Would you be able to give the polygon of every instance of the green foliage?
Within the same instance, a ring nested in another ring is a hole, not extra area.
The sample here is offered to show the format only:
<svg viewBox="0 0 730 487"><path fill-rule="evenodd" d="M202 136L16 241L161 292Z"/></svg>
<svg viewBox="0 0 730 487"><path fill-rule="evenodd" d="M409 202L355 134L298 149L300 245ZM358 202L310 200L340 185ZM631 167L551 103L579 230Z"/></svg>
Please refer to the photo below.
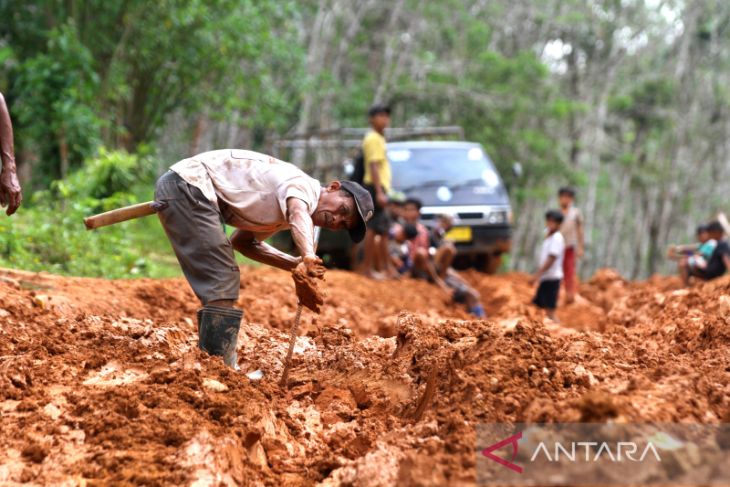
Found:
<svg viewBox="0 0 730 487"><path fill-rule="evenodd" d="M296 113L304 54L296 42L297 26L290 20L297 10L294 2L258 2L254 0L181 0L106 2L58 2L51 0L28 2L11 2L0 0L0 18L10 20L0 25L0 81L8 78L13 114L17 117L19 148L34 156L36 186L44 187L81 163L102 142L109 146L135 151L142 145L153 142L173 112L195 117L203 115L214 120L228 120L244 115L242 124L254 130L288 129L288 118ZM3 59L14 54L20 63L3 63ZM9 52L4 43L17 48L17 52Z"/></svg>
<svg viewBox="0 0 730 487"><path fill-rule="evenodd" d="M10 218L0 218L0 265L38 271L46 271L62 274L113 278L137 276L162 276L177 275L179 271L168 242L156 218L151 217L91 231L85 229L82 219L97 212L151 198L153 186L149 160L121 152L102 150L99 156L89 160L66 180L54 182L49 190L35 193L32 205Z"/></svg>
<svg viewBox="0 0 730 487"><path fill-rule="evenodd" d="M49 204L57 200L69 200L76 201L83 200L96 203L97 207L90 209L106 211L110 206L106 203L121 204L128 204L134 201L134 195L130 193L130 188L139 183L152 184L154 172L154 165L151 159L129 154L122 151L111 151L101 148L97 157L86 161L83 168L77 171L64 180L59 180L52 183L50 191L39 192L35 194L35 201Z"/></svg>
<svg viewBox="0 0 730 487"><path fill-rule="evenodd" d="M78 41L75 26L70 23L50 31L46 51L24 61L18 68L14 86L14 94L17 98L14 113L19 123L18 138L22 141L27 138L33 141L27 149L34 149L38 159L38 170L33 174L37 181L47 185L51 180L64 176L68 169L78 166L98 145L100 122L93 110L94 96L98 82L90 52Z"/></svg>
<svg viewBox="0 0 730 487"><path fill-rule="evenodd" d="M90 233L79 231L82 216L150 197L154 173L192 151L235 142L266 152L274 139L296 130L364 126L366 109L374 100L392 102L394 126L460 125L467 139L483 143L510 188L520 249L527 249L539 235L522 213L552 202L557 185L576 184L585 205L587 227L605 261L586 263L585 269L611 262L612 257L631 263L635 275L665 239L676 238L673 228L704 217L708 208L722 209L729 179L726 141L730 111L728 29L730 3L653 2L609 0L528 2L463 0L370 2L219 0L32 1L0 0L0 87L8 101L16 130L17 159L22 174L32 174L33 184L24 181L25 205L13 219L0 218L0 258L5 264L68 273L124 275L163 273L176 268L158 223L152 218ZM649 245L624 238L642 228L654 228ZM516 180L510 171L514 162L521 162L525 176ZM344 156L329 153L303 159L320 162ZM139 255L153 253L155 264L137 265ZM515 266L524 268L527 257L514 255ZM101 145L138 154L98 150Z"/></svg>

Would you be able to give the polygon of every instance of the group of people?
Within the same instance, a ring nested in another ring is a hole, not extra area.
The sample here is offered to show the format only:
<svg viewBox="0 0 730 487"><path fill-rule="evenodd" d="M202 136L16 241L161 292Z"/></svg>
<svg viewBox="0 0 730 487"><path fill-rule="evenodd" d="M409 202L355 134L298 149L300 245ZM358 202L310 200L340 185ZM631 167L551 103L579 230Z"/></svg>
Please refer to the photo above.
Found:
<svg viewBox="0 0 730 487"><path fill-rule="evenodd" d="M396 279L407 277L426 280L435 284L451 301L464 305L469 312L476 317L484 317L485 313L479 293L454 271L452 263L456 255L456 246L444 237L453 225L453 219L448 215L441 215L434 226L430 229L421 223L421 202L413 198L406 199L395 196L392 190L392 175L386 148L385 130L390 122L390 108L384 105L373 105L368 113L371 130L365 136L359 158L362 165L362 174L356 175L354 179L360 179L371 195L375 208L373 217L368 223L363 248L363 256L359 272L373 279Z"/></svg>
<svg viewBox="0 0 730 487"><path fill-rule="evenodd" d="M539 258L539 267L533 279L537 284L537 288L533 303L537 306L544 309L549 317L556 320L555 313L562 283L566 293L565 303L570 305L575 299L577 290L576 263L584 255L584 242L583 219L581 212L574 204L576 194L574 188L564 187L558 191L559 209L546 211L545 216L546 225ZM730 269L730 245L724 237L729 226L723 214L717 220L698 226L696 232L697 244L670 246L668 257L678 261L679 272L686 287L692 278L707 281L722 276Z"/></svg>
<svg viewBox="0 0 730 487"><path fill-rule="evenodd" d="M719 219L708 223L699 225L696 230L697 244L673 246L669 248L669 257L678 261L679 273L685 286L689 285L692 278L706 281L714 279L724 274L730 267L730 246L725 238L725 229Z"/></svg>
<svg viewBox="0 0 730 487"><path fill-rule="evenodd" d="M347 231L354 242L364 241L361 273L373 278L401 278L406 276L432 282L453 302L462 303L471 314L480 318L486 316L479 293L454 271L452 263L456 255L456 246L445 237L454 224L451 216L442 214L429 229L421 223L421 201L393 198L391 173L384 134L390 120L390 108L378 104L368 111L371 129L363 139L360 181L335 181L322 185L291 164L253 151L229 149L206 152L178 161L157 181L154 207L187 280L202 304L197 316L200 349L222 357L227 365L236 366L236 342L243 311L235 308L240 288L239 270L234 257L235 250L254 260L286 270L296 269L309 277L321 277L324 272L321 259L315 254L314 226ZM561 187L558 195L560 209L548 211L538 270L534 277L538 286L533 302L554 318L561 284L565 287L567 304L576 296L576 261L584 255L583 216L574 205L575 190ZM730 266L730 250L719 221L698 228L699 245L678 252L682 274L687 283L691 277L710 279L724 273ZM23 200L14 161L12 125L7 107L0 93L0 202L11 216ZM282 229L290 229L300 257L289 256L265 243L267 237ZM237 229L229 239L225 232L224 223Z"/></svg>
<svg viewBox="0 0 730 487"><path fill-rule="evenodd" d="M453 226L453 218L448 215L440 215L432 227L428 228L420 222L421 201L411 198L401 202L395 201L390 204L388 210L392 219L388 235L383 237L388 243L387 265L386 270L388 275L396 278L407 277L426 280L438 286L449 301L464 305L469 313L476 317L482 318L486 316L479 292L471 286L453 269L452 264L457 253L454 243L446 238L446 234Z"/></svg>
<svg viewBox="0 0 730 487"><path fill-rule="evenodd" d="M550 210L545 213L545 234L541 245L538 269L533 279L537 284L537 288L533 302L537 306L546 310L548 317L557 321L555 314L557 306L561 284L564 284L566 295L565 300L566 304L573 303L577 292L576 262L584 256L584 229L582 213L574 204L576 195L575 189L568 187L562 187L558 192L559 209Z"/></svg>
<svg viewBox="0 0 730 487"><path fill-rule="evenodd" d="M390 122L390 109L383 105L374 105L368 113L371 130L365 136L356 166L356 179L360 179L371 195L375 208L373 217L368 224L363 249L363 258L359 269L362 274L375 279L399 278L405 276L427 280L435 284L456 303L463 303L473 316L484 317L484 310L479 293L465 282L451 266L456 254L456 246L444 237L454 224L450 215L441 215L430 229L420 222L421 202L415 199L402 200L394 196L390 164L387 156L385 130ZM577 292L576 263L584 254L583 216L574 204L576 194L574 188L564 187L557 192L560 209L546 212L546 231L542 246L539 267L534 279L539 283L533 302L554 319L560 289L563 284L566 292L565 303L573 303Z"/></svg>

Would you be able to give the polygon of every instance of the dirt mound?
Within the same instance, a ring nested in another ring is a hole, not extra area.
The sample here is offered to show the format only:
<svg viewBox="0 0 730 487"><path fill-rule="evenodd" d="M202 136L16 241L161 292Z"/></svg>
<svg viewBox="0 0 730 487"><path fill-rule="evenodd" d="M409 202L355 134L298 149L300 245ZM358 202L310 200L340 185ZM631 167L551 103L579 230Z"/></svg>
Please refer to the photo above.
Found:
<svg viewBox="0 0 730 487"><path fill-rule="evenodd" d="M489 276L468 272L464 277L481 292L490 319L474 320L443 300L431 285L421 281L373 282L348 273L330 271L322 285L327 297L320 316L305 310L287 387L278 386L297 300L289 273L262 268L242 270L240 306L247 312L237 345L242 372L262 370L262 380L252 380L198 351L194 315L198 303L183 280L112 281L64 278L11 271L0 272L0 406L0 483L26 482L49 484L92 482L156 485L212 484L233 485L456 485L474 483L474 427L479 422L626 421L694 421L716 423L730 414L730 355L730 276L687 290L677 290L675 279L657 278L641 283L628 282L609 271L602 271L580 287L582 298L558 312L563 325L553 324L529 304L533 290L525 274Z"/></svg>

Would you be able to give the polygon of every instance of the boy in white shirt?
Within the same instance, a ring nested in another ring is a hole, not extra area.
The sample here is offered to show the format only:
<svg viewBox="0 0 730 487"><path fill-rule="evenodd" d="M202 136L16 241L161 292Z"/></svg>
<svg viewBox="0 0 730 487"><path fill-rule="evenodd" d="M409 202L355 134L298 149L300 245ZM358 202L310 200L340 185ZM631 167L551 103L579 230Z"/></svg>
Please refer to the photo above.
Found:
<svg viewBox="0 0 730 487"><path fill-rule="evenodd" d="M555 314L561 282L563 278L563 261L565 249L565 240L559 230L564 218L562 212L558 210L551 210L545 213L546 225L546 234L541 247L539 270L535 273L535 280L540 282L532 303L539 307L545 309L549 318L556 321Z"/></svg>

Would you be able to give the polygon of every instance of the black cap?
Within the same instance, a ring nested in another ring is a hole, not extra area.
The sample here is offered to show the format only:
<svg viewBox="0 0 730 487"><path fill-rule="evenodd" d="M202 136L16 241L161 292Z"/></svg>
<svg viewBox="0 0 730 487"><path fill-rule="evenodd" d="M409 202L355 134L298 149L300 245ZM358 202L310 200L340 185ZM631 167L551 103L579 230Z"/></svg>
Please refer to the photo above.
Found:
<svg viewBox="0 0 730 487"><path fill-rule="evenodd" d="M348 231L353 242L358 243L362 241L366 232L366 222L370 220L374 213L374 206L372 198L370 194L364 187L357 183L352 181L340 181L341 188L352 194L359 214L358 222L355 227Z"/></svg>
<svg viewBox="0 0 730 487"><path fill-rule="evenodd" d="M371 117L383 113L390 115L391 111L390 107L384 104L373 104L368 111L368 116Z"/></svg>

